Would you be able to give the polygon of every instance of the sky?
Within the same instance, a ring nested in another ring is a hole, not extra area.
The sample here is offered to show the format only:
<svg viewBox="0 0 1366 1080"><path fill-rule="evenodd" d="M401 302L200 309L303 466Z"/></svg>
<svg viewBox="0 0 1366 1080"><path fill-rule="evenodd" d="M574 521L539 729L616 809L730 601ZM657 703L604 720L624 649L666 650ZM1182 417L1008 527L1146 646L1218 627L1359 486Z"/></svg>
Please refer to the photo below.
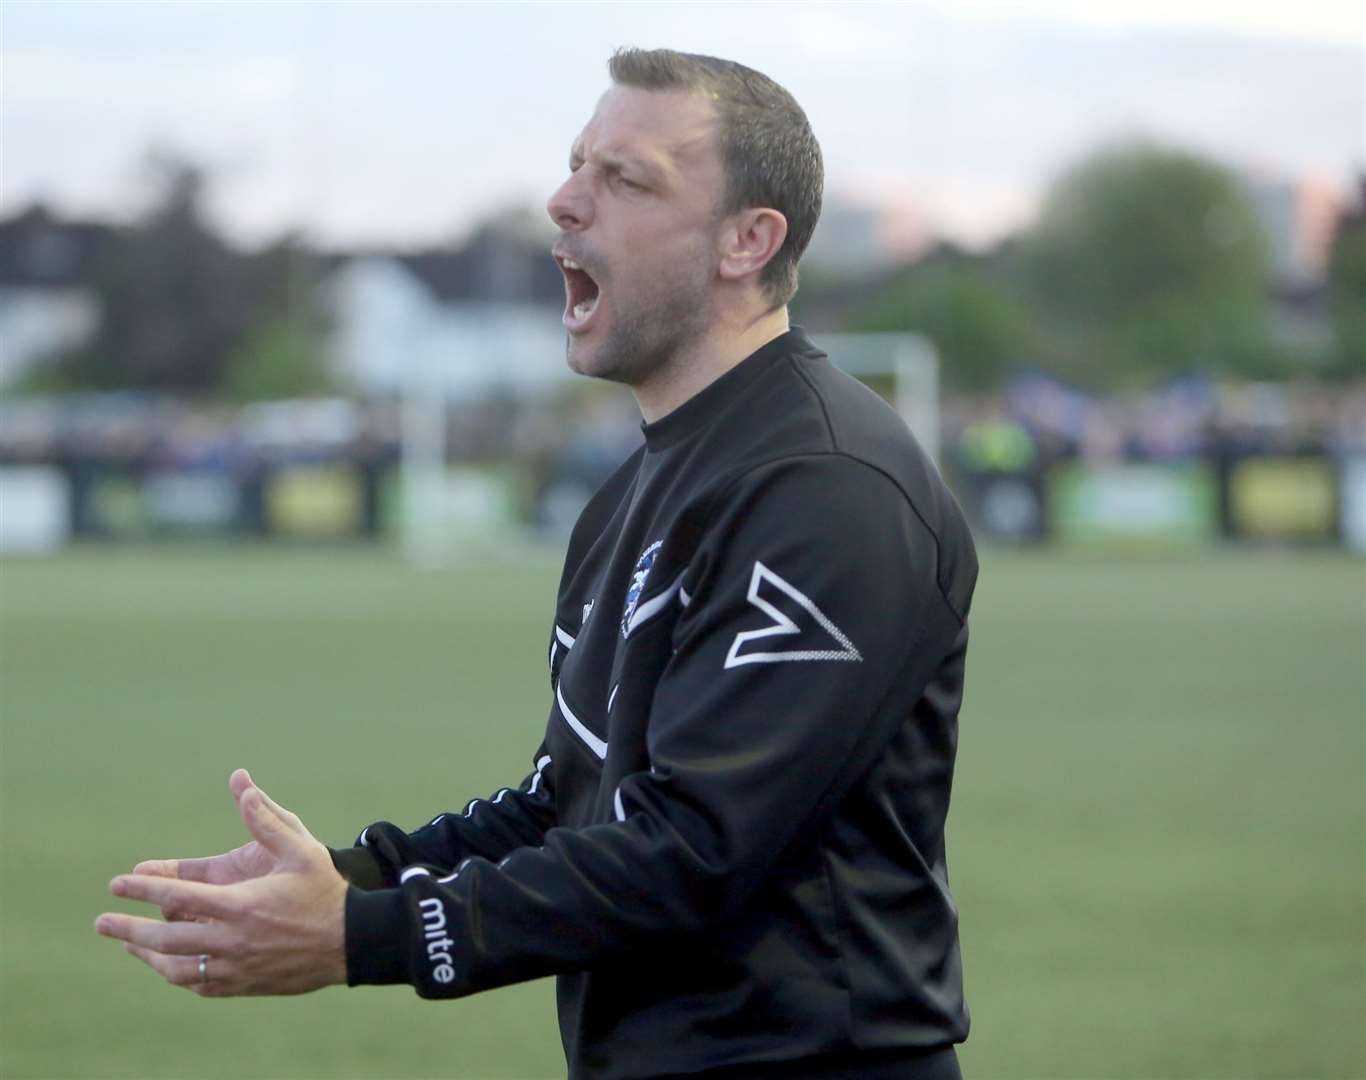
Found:
<svg viewBox="0 0 1366 1080"><path fill-rule="evenodd" d="M97 3L0 1L0 215L39 199L72 216L128 218L148 198L146 152L158 146L202 162L213 174L209 212L226 234L250 247L293 229L326 246L424 245L456 240L482 217L513 205L540 207L565 174L568 147L607 84L606 58L617 45L664 46L739 59L779 80L801 101L824 148L830 196L898 207L909 227L980 246L1028 222L1053 177L1099 143L1136 134L1188 147L1264 177L1314 180L1346 190L1366 164L1366 4L1334 0L1293 4L1222 0L930 0L917 3L498 3Z"/></svg>

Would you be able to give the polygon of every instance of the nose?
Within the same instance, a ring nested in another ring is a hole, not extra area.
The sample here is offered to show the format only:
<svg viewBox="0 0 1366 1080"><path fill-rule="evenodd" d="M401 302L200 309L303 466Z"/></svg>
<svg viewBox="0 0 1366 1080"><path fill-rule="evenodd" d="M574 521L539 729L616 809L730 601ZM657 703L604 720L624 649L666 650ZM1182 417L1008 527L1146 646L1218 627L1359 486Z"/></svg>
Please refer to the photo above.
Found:
<svg viewBox="0 0 1366 1080"><path fill-rule="evenodd" d="M581 178L587 169L581 169L571 174L547 202L546 209L552 221L563 231L580 231L588 226L592 219L592 209L591 196Z"/></svg>

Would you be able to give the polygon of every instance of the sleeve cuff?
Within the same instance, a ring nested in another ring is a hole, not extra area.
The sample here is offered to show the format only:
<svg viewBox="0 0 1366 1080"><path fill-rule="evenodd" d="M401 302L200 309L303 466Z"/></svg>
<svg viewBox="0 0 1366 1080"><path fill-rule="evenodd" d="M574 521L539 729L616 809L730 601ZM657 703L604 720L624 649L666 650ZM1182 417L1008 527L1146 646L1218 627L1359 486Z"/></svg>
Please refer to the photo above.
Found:
<svg viewBox="0 0 1366 1080"><path fill-rule="evenodd" d="M385 888L366 892L353 885L347 889L345 904L345 944L348 986L397 984L409 982L402 943L406 916L404 895L400 889Z"/></svg>
<svg viewBox="0 0 1366 1080"><path fill-rule="evenodd" d="M343 849L328 849L335 868L349 883L361 890L367 891L378 890L393 887L395 882L389 879L385 872L385 867L372 849L357 846Z"/></svg>

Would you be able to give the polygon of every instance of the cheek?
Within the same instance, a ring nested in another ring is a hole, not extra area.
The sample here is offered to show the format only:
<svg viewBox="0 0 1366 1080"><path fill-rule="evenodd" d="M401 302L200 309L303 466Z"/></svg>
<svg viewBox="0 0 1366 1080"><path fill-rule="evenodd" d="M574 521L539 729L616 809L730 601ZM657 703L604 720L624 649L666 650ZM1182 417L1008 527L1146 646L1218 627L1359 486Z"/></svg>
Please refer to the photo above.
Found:
<svg viewBox="0 0 1366 1080"><path fill-rule="evenodd" d="M632 263L634 272L638 275L645 273L674 280L694 280L708 275L714 267L709 237L676 233L637 237L632 246Z"/></svg>
<svg viewBox="0 0 1366 1080"><path fill-rule="evenodd" d="M641 215L637 218L621 222L619 257L613 260L611 278L604 283L605 299L619 309L639 303L651 304L684 293L695 297L706 289L715 276L718 261L713 250L714 238L710 231L680 227L677 222L666 222L653 215Z"/></svg>

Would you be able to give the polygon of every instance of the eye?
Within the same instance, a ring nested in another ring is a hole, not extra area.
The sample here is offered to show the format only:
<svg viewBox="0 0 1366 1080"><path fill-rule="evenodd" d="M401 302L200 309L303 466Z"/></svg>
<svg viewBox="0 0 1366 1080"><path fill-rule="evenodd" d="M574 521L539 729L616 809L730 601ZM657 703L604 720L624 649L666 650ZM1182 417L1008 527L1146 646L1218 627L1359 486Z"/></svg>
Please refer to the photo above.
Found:
<svg viewBox="0 0 1366 1080"><path fill-rule="evenodd" d="M629 190L640 191L645 191L645 186L632 180L618 174L617 178L620 184Z"/></svg>

